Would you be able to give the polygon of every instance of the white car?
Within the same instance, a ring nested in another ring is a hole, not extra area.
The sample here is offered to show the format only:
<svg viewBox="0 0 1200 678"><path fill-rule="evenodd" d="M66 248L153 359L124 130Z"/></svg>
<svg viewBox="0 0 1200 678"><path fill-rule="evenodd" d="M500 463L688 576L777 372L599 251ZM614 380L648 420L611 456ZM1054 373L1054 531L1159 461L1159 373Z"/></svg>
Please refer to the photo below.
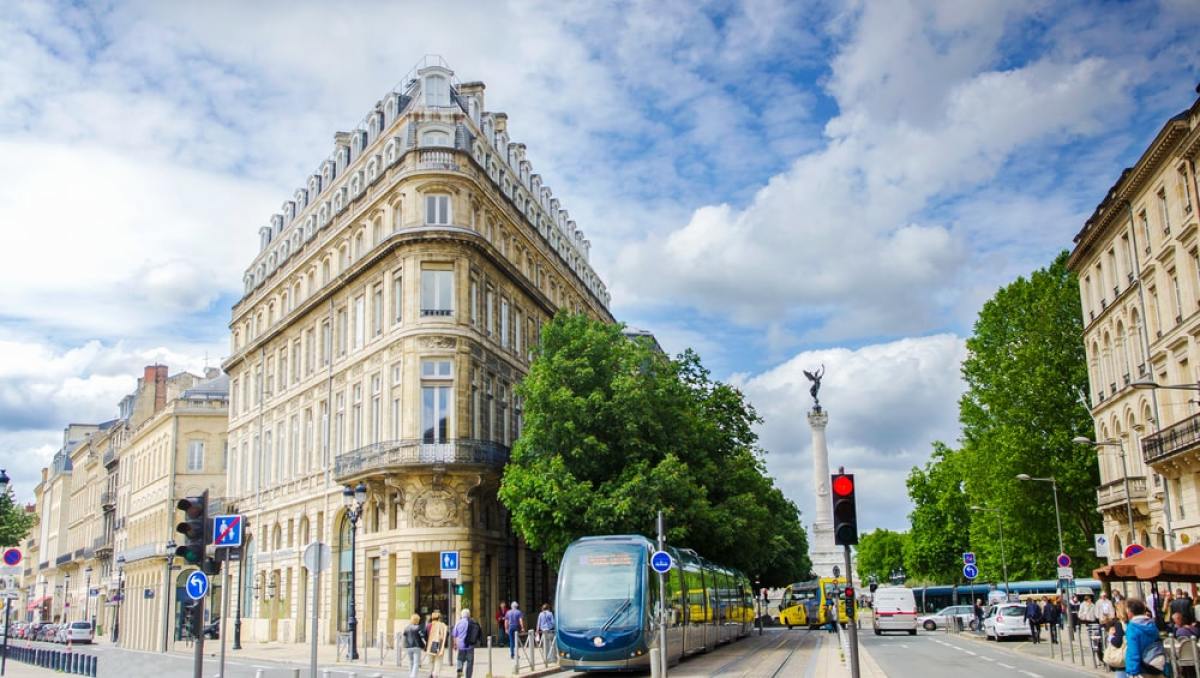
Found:
<svg viewBox="0 0 1200 678"><path fill-rule="evenodd" d="M952 619L957 618L961 620L963 628L972 628L974 620L972 605L956 605L944 608L935 613L918 617L916 622L927 631L934 631L939 628L952 627Z"/></svg>
<svg viewBox="0 0 1200 678"><path fill-rule="evenodd" d="M917 632L916 606L914 594L911 589L904 587L879 587L874 593L872 610L873 628L875 635L880 635L885 631L903 631L915 636Z"/></svg>
<svg viewBox="0 0 1200 678"><path fill-rule="evenodd" d="M1024 616L1024 606L1020 604L1005 603L993 606L983 620L985 634L988 639L1000 640L1009 637L1032 637L1029 625Z"/></svg>
<svg viewBox="0 0 1200 678"><path fill-rule="evenodd" d="M62 632L63 642L69 641L72 643L92 643L94 639L94 630L90 622L86 621L75 621L65 626Z"/></svg>

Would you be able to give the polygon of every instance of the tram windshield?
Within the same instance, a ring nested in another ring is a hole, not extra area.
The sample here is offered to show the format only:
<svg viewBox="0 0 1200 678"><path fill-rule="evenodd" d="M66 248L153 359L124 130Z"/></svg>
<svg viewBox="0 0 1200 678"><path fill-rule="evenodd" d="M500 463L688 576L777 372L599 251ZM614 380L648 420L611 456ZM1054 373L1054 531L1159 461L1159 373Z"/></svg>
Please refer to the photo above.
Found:
<svg viewBox="0 0 1200 678"><path fill-rule="evenodd" d="M641 608L639 574L644 554L643 549L632 545L589 544L572 547L566 555L560 575L560 588L558 602L559 622L564 629L617 629L637 626Z"/></svg>

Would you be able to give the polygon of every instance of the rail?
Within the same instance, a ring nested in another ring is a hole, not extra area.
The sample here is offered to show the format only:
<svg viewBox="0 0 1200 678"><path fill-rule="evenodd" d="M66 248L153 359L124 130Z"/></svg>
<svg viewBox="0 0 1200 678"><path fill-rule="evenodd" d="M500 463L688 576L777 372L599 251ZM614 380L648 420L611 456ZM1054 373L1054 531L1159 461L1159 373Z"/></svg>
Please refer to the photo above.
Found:
<svg viewBox="0 0 1200 678"><path fill-rule="evenodd" d="M481 465L501 467L509 461L510 449L496 442L470 439L462 439L444 443L425 443L419 440L409 439L374 443L340 455L336 458L335 477L340 481L348 477L395 467L453 465Z"/></svg>
<svg viewBox="0 0 1200 678"><path fill-rule="evenodd" d="M1151 464L1161 461L1171 456L1200 444L1200 413L1144 438L1142 442L1142 448L1143 458L1146 463Z"/></svg>

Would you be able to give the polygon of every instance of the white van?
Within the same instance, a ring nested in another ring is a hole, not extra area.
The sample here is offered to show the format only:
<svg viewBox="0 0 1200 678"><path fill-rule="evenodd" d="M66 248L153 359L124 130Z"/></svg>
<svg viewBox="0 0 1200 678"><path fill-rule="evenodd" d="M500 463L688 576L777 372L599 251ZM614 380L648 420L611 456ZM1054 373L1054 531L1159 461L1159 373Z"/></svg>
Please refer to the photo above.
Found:
<svg viewBox="0 0 1200 678"><path fill-rule="evenodd" d="M917 630L917 612L914 594L911 589L904 587L880 587L874 592L872 613L873 621L873 629L876 635L881 635L883 631L904 631L916 636Z"/></svg>

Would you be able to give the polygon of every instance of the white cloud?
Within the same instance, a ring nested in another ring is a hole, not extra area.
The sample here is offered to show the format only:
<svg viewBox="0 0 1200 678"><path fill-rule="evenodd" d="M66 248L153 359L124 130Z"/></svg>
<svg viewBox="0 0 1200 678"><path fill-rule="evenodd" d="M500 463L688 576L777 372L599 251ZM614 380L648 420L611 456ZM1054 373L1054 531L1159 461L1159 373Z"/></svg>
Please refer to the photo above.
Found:
<svg viewBox="0 0 1200 678"><path fill-rule="evenodd" d="M801 507L807 525L813 518L811 430L805 415L812 405L809 382L803 373L825 365L826 371L819 397L829 417L827 440L831 470L843 464L859 484L859 523L865 532L878 525L896 530L906 524L909 504L903 483L911 466L923 464L935 439L954 444L958 436L957 402L964 389L959 369L966 352L962 339L953 335L933 335L871 345L854 350L833 349L804 352L757 375L739 375L731 381L740 387L765 421L760 428L760 443L767 451L767 467L783 489Z"/></svg>

